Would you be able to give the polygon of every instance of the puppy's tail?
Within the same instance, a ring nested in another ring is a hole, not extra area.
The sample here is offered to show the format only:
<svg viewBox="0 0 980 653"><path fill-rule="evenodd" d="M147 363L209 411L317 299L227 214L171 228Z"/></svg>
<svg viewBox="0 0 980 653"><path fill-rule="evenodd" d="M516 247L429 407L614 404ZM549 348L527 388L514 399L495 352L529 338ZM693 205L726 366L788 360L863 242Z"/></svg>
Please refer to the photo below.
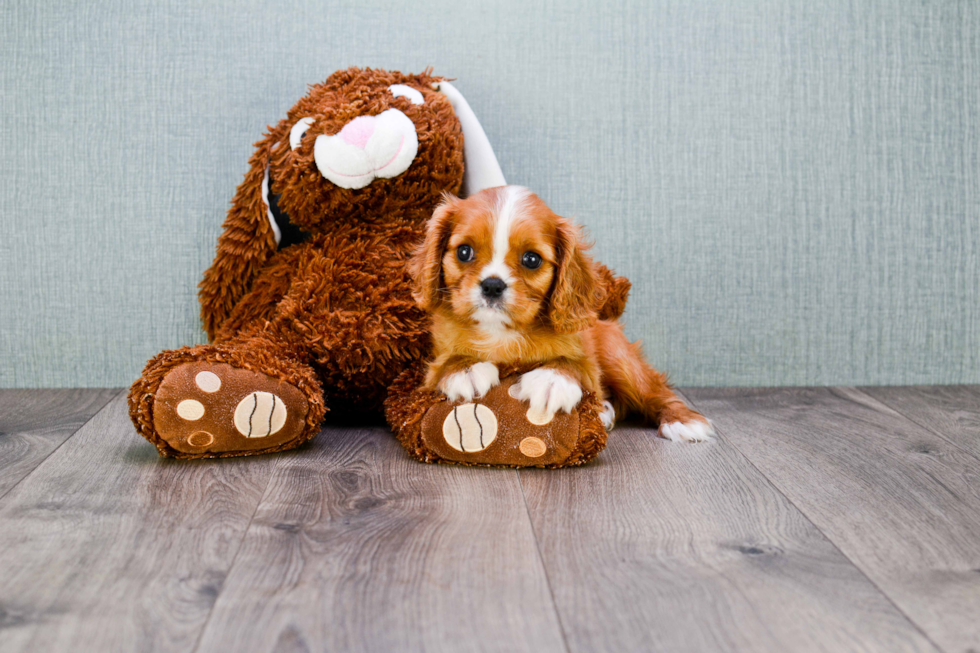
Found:
<svg viewBox="0 0 980 653"><path fill-rule="evenodd" d="M597 351L603 378L602 383L611 393L617 417L624 417L630 413L637 413L649 422L661 425L677 422L687 423L698 421L707 423L704 417L688 407L673 391L665 375L654 369L646 362L639 342L630 343L623 332L620 323L613 321L599 321L595 327Z"/></svg>

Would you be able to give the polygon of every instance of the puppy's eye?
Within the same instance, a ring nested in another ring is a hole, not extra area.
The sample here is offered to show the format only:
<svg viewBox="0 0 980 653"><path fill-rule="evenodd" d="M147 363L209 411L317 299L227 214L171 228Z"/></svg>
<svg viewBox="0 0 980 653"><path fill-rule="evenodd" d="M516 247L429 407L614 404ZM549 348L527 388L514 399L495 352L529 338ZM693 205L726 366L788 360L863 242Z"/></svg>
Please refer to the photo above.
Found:
<svg viewBox="0 0 980 653"><path fill-rule="evenodd" d="M475 253L472 247L468 245L460 245L457 249L457 257L459 261L464 262L471 262L475 257Z"/></svg>
<svg viewBox="0 0 980 653"><path fill-rule="evenodd" d="M533 270L539 268L542 263L542 259L540 255L534 252L528 251L530 252L525 252L522 258L522 264L525 268Z"/></svg>
<svg viewBox="0 0 980 653"><path fill-rule="evenodd" d="M394 97L407 97L413 105L420 105L424 104L424 99L420 91L407 85L397 84L389 86L389 90Z"/></svg>
<svg viewBox="0 0 980 653"><path fill-rule="evenodd" d="M301 140L305 136L306 132L313 123L314 119L309 117L305 117L296 122L291 129L289 140L291 149L296 150L300 144Z"/></svg>

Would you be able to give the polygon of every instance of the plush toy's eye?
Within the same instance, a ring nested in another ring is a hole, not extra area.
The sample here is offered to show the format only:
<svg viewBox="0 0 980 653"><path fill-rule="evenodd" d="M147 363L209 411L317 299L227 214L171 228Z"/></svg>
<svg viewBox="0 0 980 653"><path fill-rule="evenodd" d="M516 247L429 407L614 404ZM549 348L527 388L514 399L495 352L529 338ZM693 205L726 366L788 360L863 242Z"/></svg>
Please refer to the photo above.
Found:
<svg viewBox="0 0 980 653"><path fill-rule="evenodd" d="M424 104L424 99L420 91L407 85L400 84L397 84L389 86L389 90L394 97L406 97L415 105L420 105Z"/></svg>
<svg viewBox="0 0 980 653"><path fill-rule="evenodd" d="M314 119L309 117L304 117L295 123L291 129L289 141L292 150L296 150L309 127L313 124Z"/></svg>
<svg viewBox="0 0 980 653"><path fill-rule="evenodd" d="M459 261L464 262L471 262L475 257L475 253L472 247L468 245L460 245L457 249L457 257Z"/></svg>
<svg viewBox="0 0 980 653"><path fill-rule="evenodd" d="M525 268L533 270L539 268L542 263L542 259L540 255L531 251L523 253L522 264Z"/></svg>

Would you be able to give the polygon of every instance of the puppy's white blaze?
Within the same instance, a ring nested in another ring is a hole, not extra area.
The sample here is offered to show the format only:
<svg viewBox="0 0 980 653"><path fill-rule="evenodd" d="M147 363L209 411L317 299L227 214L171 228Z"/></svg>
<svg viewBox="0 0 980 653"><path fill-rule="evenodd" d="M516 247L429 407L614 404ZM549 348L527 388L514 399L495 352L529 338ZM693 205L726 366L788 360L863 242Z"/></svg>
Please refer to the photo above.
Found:
<svg viewBox="0 0 980 653"><path fill-rule="evenodd" d="M439 388L447 397L451 401L469 401L481 397L493 387L499 384L499 371L493 363L481 362L470 367L466 370L448 375L440 381Z"/></svg>
<svg viewBox="0 0 980 653"><path fill-rule="evenodd" d="M493 262L485 266L481 271L481 281L491 277L497 277L503 280L508 286L515 280L508 266L502 262Z"/></svg>
<svg viewBox="0 0 980 653"><path fill-rule="evenodd" d="M553 415L559 411L570 412L578 405L582 398L582 390L576 381L557 371L546 368L540 368L522 375L515 393L518 399L529 402L530 411L539 414Z"/></svg>
<svg viewBox="0 0 980 653"><path fill-rule="evenodd" d="M481 272L481 279L497 276L509 284L514 280L510 270L506 264L506 256L509 250L509 238L516 218L520 213L520 207L530 193L526 188L518 186L506 186L498 196L498 201L494 227L492 260Z"/></svg>
<svg viewBox="0 0 980 653"><path fill-rule="evenodd" d="M711 439L715 434L713 427L709 422L696 421L686 422L672 422L661 424L659 431L661 436L669 440L677 442L699 442Z"/></svg>

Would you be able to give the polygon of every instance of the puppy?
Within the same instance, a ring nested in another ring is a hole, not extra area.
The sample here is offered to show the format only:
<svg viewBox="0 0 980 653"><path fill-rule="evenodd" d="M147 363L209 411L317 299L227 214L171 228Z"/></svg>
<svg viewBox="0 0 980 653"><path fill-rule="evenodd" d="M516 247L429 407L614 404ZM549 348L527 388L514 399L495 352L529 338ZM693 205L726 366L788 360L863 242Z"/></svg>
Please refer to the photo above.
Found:
<svg viewBox="0 0 980 653"><path fill-rule="evenodd" d="M413 295L419 306L431 314L434 355L427 372L426 386L443 393L452 401L468 401L481 396L499 382L498 365L521 362L540 365L521 377L512 392L546 421L558 411L571 411L580 401L585 389L605 399L603 422L609 430L617 418L633 411L658 424L660 436L671 440L702 441L714 434L710 423L676 396L663 375L645 363L639 344L628 342L619 323L596 318L604 296L577 226L552 212L541 199L523 187L503 186L482 191L464 201L447 195L428 222L425 240L409 264L414 280Z"/></svg>

